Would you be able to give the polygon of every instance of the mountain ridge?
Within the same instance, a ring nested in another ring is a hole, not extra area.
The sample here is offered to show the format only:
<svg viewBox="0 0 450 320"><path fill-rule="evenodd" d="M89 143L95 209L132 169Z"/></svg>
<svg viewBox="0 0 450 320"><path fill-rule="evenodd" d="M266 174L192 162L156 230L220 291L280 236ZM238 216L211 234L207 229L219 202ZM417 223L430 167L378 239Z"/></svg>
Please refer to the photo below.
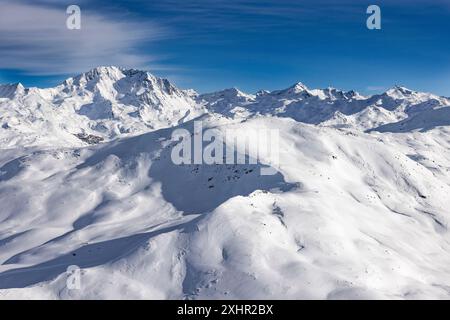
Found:
<svg viewBox="0 0 450 320"><path fill-rule="evenodd" d="M108 66L101 66L67 79L55 87L45 89L35 88L26 88L20 84L0 85L0 142L7 146L21 145L28 146L43 144L51 145L66 144L75 146L86 142L82 137L91 136L90 141L106 141L130 135L140 134L161 128L170 127L207 113L213 113L232 118L241 119L258 116L269 116L286 117L305 123L366 131L374 131L379 127L383 129L396 127L385 125L399 123L403 128L416 127L417 123L412 126L404 125L404 121L420 113L426 113L421 117L426 120L428 112L434 120L437 108L450 106L450 99L432 94L415 91L401 86L395 86L383 93L365 97L353 90L345 91L329 87L324 89L310 89L300 81L287 88L273 91L260 91L255 94L248 94L236 88L231 88L211 93L199 94L192 89L184 90L179 89L167 79L159 78L146 71ZM450 119L438 122L446 125ZM445 117L447 112L441 112Z"/></svg>

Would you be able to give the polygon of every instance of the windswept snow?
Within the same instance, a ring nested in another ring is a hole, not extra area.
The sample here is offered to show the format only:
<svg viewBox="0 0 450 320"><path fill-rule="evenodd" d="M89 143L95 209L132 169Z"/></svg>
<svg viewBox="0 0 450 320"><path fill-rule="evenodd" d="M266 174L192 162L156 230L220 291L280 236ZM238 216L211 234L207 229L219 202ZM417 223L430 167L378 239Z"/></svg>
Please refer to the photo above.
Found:
<svg viewBox="0 0 450 320"><path fill-rule="evenodd" d="M301 82L285 90L247 94L235 89L204 95L178 89L169 82L142 71L102 67L67 80L58 87L49 89L25 88L21 85L0 85L0 298L93 299L133 298L144 299L282 299L311 299L372 298L387 299L450 298L450 208L450 99L397 87L382 94L368 97L335 89L309 89ZM279 131L280 160L276 163L268 155L254 164L174 164L170 153L177 143L170 139L174 129L186 129L194 136L194 120L202 120L204 126L224 132L229 129L257 130L264 128ZM81 289L72 290L66 286L67 268L72 265L81 267ZM260 167L273 163L276 175L260 176Z"/></svg>

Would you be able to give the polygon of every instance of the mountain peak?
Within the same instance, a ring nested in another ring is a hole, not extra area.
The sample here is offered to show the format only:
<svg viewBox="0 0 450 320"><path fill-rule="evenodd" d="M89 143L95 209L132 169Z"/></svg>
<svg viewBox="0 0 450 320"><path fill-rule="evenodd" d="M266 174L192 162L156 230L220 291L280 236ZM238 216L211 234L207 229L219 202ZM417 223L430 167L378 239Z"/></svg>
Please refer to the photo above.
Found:
<svg viewBox="0 0 450 320"><path fill-rule="evenodd" d="M0 85L0 98L12 98L18 95L24 94L26 90L24 86L19 82L17 83L16 83Z"/></svg>
<svg viewBox="0 0 450 320"><path fill-rule="evenodd" d="M121 69L117 67L113 66L100 66L102 67L97 67L87 72L80 75L79 77L84 78L88 81L96 79L105 78L119 79L119 78L123 77L123 74Z"/></svg>
<svg viewBox="0 0 450 320"><path fill-rule="evenodd" d="M0 84L0 88L8 88L21 89L25 89L25 87L21 84L23 83L18 82L16 83Z"/></svg>
<svg viewBox="0 0 450 320"><path fill-rule="evenodd" d="M94 72L106 74L115 72L120 71L123 69L115 66L99 66L89 70L92 72Z"/></svg>
<svg viewBox="0 0 450 320"><path fill-rule="evenodd" d="M63 84L67 91L82 89L92 92L99 92L105 97L113 97L118 89L120 94L134 93L140 95L145 92L163 90L170 95L180 92L169 80L165 79L159 78L146 71L134 69L127 69L114 66L100 66L72 78L67 79Z"/></svg>
<svg viewBox="0 0 450 320"><path fill-rule="evenodd" d="M258 97L262 96L266 96L266 95L270 94L270 91L266 90L260 90L258 91L254 94Z"/></svg>
<svg viewBox="0 0 450 320"><path fill-rule="evenodd" d="M224 93L226 93L237 96L243 96L248 95L237 88L235 87L231 87L233 88L229 88L222 91Z"/></svg>
<svg viewBox="0 0 450 320"><path fill-rule="evenodd" d="M233 88L228 88L223 90L211 93L202 94L201 97L205 98L209 97L217 99L218 98L232 99L239 98L251 98L252 96L248 94L243 92L237 88L235 87L231 87Z"/></svg>
<svg viewBox="0 0 450 320"><path fill-rule="evenodd" d="M408 96L414 93L414 91L407 88L403 86L397 85L394 86L394 87L386 91L386 95L394 97L401 97Z"/></svg>
<svg viewBox="0 0 450 320"><path fill-rule="evenodd" d="M286 89L273 91L272 90L271 95L280 96L295 96L299 94L304 94L309 95L308 89L303 83L299 82L297 82L291 86Z"/></svg>
<svg viewBox="0 0 450 320"><path fill-rule="evenodd" d="M305 85L301 82L298 82L296 83L290 87L287 89L289 89L295 92L296 93L298 93L308 90L307 86Z"/></svg>

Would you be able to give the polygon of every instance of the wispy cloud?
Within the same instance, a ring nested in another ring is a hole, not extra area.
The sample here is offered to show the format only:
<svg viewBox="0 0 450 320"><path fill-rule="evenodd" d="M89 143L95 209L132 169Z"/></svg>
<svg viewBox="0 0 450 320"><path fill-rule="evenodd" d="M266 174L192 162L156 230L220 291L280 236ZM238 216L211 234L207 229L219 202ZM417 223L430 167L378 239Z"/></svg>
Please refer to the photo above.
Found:
<svg viewBox="0 0 450 320"><path fill-rule="evenodd" d="M106 16L82 10L82 19L81 30L67 30L66 25L66 20L68 16L63 6L56 7L22 1L8 1L1 6L0 33L0 69L14 69L30 75L53 75L74 73L101 65L118 65L126 67L133 67L144 68L159 58L140 49L145 44L150 43L170 36L170 32L158 24L150 22L140 22L117 20L110 16Z"/></svg>
<svg viewBox="0 0 450 320"><path fill-rule="evenodd" d="M270 31L278 27L286 27L294 25L308 25L315 24L322 19L340 20L340 13L345 12L353 11L357 13L361 13L361 9L351 0L342 0L338 1L328 0L306 0L302 1L282 0L192 0L188 1L172 0L163 0L165 1L146 2L148 7L164 13L169 13L173 23L190 23L195 20L199 24L196 28L196 32L204 26L207 33L213 30L240 30L244 32L250 32L253 30L262 31L260 30ZM342 1L347 2L348 6L342 6ZM324 10L316 10L319 5ZM184 31L189 34L189 29Z"/></svg>

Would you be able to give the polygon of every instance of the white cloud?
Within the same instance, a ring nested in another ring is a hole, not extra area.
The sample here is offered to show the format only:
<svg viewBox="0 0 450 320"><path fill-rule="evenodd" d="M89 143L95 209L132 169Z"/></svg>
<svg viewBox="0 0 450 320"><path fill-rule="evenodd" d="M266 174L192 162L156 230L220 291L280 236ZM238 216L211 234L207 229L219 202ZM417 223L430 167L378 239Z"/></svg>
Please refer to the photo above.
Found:
<svg viewBox="0 0 450 320"><path fill-rule="evenodd" d="M111 16L105 16L82 10L81 30L67 30L66 25L67 14L64 7L57 8L15 1L4 2L1 7L0 32L0 69L16 69L28 74L41 75L53 75L74 73L101 65L117 65L126 67L147 68L149 63L158 58L142 51L142 45L170 36L168 30L152 22L134 22L114 20Z"/></svg>

